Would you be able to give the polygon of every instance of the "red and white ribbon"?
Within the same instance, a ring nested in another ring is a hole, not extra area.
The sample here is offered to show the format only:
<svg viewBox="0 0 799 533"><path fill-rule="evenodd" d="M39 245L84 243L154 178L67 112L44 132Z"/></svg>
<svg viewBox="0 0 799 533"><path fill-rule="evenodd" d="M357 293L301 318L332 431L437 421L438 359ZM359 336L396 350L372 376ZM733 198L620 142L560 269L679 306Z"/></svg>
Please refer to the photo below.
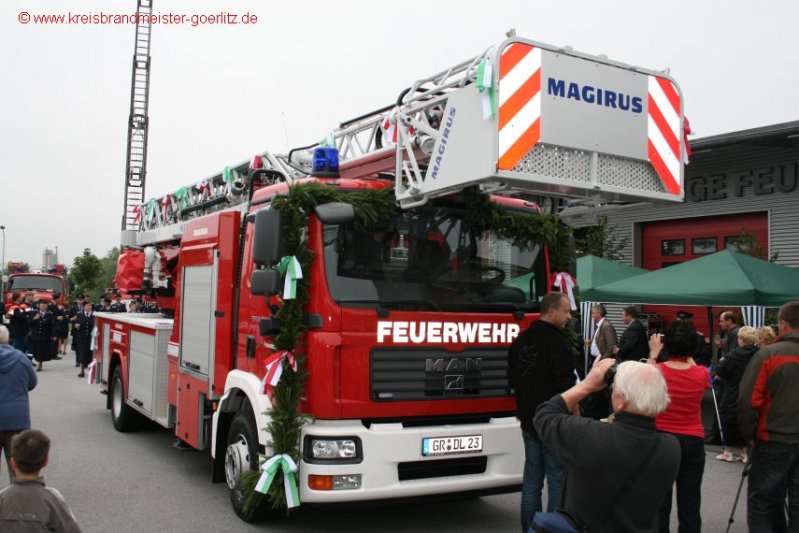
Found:
<svg viewBox="0 0 799 533"><path fill-rule="evenodd" d="M283 372L283 360L286 359L291 369L296 373L298 368L297 362L293 352L286 350L282 350L272 354L265 360L266 368L266 373L261 381L263 394L267 394L270 387L275 387L279 382Z"/></svg>
<svg viewBox="0 0 799 533"><path fill-rule="evenodd" d="M558 272L556 275L555 280L553 285L568 296L571 310L576 310L577 308L576 302L574 296L573 290L576 285L576 281L572 275L567 272Z"/></svg>
<svg viewBox="0 0 799 533"><path fill-rule="evenodd" d="M682 155L684 164L688 165L691 154L691 150L689 141L688 136L692 134L692 132L688 118L689 117L684 117L683 128L683 151Z"/></svg>
<svg viewBox="0 0 799 533"><path fill-rule="evenodd" d="M97 360L93 359L87 368L87 383L91 384L95 383Z"/></svg>

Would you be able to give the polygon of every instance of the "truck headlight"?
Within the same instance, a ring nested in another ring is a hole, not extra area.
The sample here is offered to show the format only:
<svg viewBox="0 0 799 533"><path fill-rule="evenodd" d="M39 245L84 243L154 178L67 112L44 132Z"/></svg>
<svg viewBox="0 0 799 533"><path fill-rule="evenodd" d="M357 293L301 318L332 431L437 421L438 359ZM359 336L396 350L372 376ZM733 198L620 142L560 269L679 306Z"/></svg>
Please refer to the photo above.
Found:
<svg viewBox="0 0 799 533"><path fill-rule="evenodd" d="M310 437L310 458L315 459L356 459L358 456L358 447L355 439L324 439Z"/></svg>

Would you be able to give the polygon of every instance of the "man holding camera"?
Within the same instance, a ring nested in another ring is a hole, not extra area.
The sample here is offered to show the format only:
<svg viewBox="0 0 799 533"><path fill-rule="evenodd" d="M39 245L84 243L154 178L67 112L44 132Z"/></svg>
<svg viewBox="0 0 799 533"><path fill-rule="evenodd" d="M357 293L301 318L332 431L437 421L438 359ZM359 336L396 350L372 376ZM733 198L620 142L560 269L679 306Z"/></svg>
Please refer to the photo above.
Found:
<svg viewBox="0 0 799 533"><path fill-rule="evenodd" d="M579 402L592 393L606 388L606 374L616 363L612 358L598 361L584 381L540 405L534 419L534 426L546 446L556 451L568 471L563 510L582 527L589 528L594 533L654 532L658 530L658 512L664 497L674 482L680 465L680 447L674 436L657 432L654 417L664 411L668 404L667 386L662 374L654 365L631 361L618 365L612 384L611 400L616 419L609 424L578 416Z"/></svg>

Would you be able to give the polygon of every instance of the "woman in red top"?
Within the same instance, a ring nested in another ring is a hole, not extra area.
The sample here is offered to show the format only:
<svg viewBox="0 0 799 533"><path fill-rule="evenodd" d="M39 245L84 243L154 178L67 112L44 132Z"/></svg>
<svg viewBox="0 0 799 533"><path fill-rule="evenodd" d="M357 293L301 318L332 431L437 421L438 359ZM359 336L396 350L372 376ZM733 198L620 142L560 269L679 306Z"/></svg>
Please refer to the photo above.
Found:
<svg viewBox="0 0 799 533"><path fill-rule="evenodd" d="M696 364L691 356L696 350L697 334L692 322L685 320L676 320L667 327L663 339L658 335L653 335L650 340L650 362L655 363L664 345L668 359L657 365L666 380L670 402L666 410L656 418L656 426L659 431L673 434L681 445L681 464L676 480L679 533L701 532L701 486L705 462L704 440L705 432L701 418L701 403L704 392L710 385L710 377L707 368ZM672 491L669 490L661 506L659 532L668 532L672 502Z"/></svg>

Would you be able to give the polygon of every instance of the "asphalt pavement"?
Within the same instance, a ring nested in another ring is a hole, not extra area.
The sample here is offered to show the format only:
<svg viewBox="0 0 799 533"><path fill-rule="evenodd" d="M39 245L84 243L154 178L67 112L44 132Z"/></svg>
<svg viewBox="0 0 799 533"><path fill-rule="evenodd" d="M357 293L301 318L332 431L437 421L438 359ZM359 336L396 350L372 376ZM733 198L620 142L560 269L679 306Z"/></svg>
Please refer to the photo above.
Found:
<svg viewBox="0 0 799 533"><path fill-rule="evenodd" d="M419 504L371 505L356 509L316 508L304 505L289 517L274 519L258 525L246 524L236 517L229 504L226 485L210 483L210 455L204 452L180 451L173 448L171 431L156 427L133 433L122 434L114 430L99 387L77 377L78 370L74 366L74 354L69 353L63 360L46 363L43 371L38 373L39 383L30 396L33 427L45 431L52 440L50 463L44 472L47 483L61 491L85 533L192 532L236 532L253 531L296 532L456 532L518 532L519 493L446 502L434 501ZM713 459L721 449L717 446L708 446L702 501L703 530L712 533L725 532L743 467L740 463L724 463ZM745 532L745 484L731 531ZM0 489L8 484L4 460L0 474ZM671 523L676 532L676 506Z"/></svg>

